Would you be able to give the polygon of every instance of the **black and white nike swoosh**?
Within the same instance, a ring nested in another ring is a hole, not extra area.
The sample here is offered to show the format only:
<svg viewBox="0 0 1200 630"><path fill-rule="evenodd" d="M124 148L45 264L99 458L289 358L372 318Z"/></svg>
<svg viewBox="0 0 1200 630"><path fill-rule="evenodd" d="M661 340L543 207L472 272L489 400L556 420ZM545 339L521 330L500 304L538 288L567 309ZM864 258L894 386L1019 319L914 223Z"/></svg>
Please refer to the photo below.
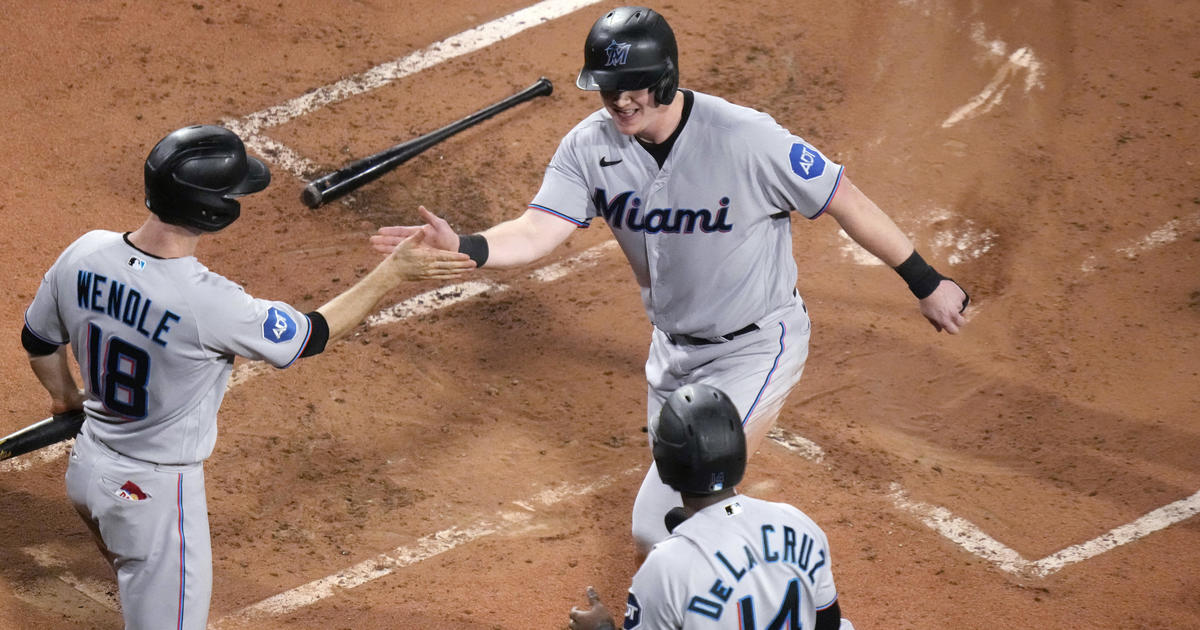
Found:
<svg viewBox="0 0 1200 630"><path fill-rule="evenodd" d="M619 159L612 161L607 161L606 157L602 156L599 163L601 167L606 167L618 164L624 160Z"/></svg>

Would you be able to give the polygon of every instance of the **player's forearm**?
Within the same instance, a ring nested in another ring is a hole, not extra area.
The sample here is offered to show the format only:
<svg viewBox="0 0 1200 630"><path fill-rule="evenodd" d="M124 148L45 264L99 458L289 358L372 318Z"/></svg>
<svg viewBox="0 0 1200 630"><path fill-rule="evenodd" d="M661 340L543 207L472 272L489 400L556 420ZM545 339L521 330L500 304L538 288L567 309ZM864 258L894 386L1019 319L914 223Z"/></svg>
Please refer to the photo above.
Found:
<svg viewBox="0 0 1200 630"><path fill-rule="evenodd" d="M325 319L329 327L329 341L335 340L345 335L364 319L365 317L394 285L386 273L378 266L350 288L316 309Z"/></svg>
<svg viewBox="0 0 1200 630"><path fill-rule="evenodd" d="M480 233L487 239L488 255L485 266L491 268L504 268L515 267L531 263L547 255L560 244L576 229L574 225L562 219L534 210L529 210L523 216L496 225Z"/></svg>
<svg viewBox="0 0 1200 630"><path fill-rule="evenodd" d="M849 237L865 249L891 267L895 267L905 261L914 250L913 243L878 206L847 179L831 203L827 211L839 224Z"/></svg>
<svg viewBox="0 0 1200 630"><path fill-rule="evenodd" d="M58 413L79 408L82 398L70 368L67 350L67 346L62 346L52 354L38 356L30 355L29 360L32 369L39 381L49 394L51 398L51 413Z"/></svg>

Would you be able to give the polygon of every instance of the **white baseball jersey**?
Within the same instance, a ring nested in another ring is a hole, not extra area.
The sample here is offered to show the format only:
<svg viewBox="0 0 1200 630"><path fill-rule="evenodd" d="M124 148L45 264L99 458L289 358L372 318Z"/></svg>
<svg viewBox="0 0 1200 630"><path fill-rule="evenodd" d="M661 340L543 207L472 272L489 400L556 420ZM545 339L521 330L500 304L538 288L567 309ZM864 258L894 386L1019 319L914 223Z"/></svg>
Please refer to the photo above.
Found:
<svg viewBox="0 0 1200 630"><path fill-rule="evenodd" d="M286 303L254 299L236 284L209 270L193 257L161 259L138 250L120 233L92 230L69 246L46 274L36 296L25 315L25 323L36 336L59 346L71 341L89 397L85 405L91 432L110 448L135 459L162 464L187 464L202 461L211 454L216 438L216 418L236 355L269 362L277 367L288 367L304 350L311 329L308 318Z"/></svg>
<svg viewBox="0 0 1200 630"><path fill-rule="evenodd" d="M529 207L552 213L584 227L602 215L632 265L649 319L663 332L714 338L766 320L792 304L797 272L792 253L789 213L795 211L808 218L817 218L833 197L844 169L774 121L769 115L705 94L683 90L679 97L693 100L686 121L661 169L655 159L631 137L619 133L605 109L592 113L563 138L546 171L543 184Z"/></svg>
<svg viewBox="0 0 1200 630"><path fill-rule="evenodd" d="M827 537L814 521L793 506L738 495L701 510L676 527L674 533L654 547L634 577L628 597L624 628L653 630L704 629L758 630L814 627L817 611L833 605L837 598Z"/></svg>

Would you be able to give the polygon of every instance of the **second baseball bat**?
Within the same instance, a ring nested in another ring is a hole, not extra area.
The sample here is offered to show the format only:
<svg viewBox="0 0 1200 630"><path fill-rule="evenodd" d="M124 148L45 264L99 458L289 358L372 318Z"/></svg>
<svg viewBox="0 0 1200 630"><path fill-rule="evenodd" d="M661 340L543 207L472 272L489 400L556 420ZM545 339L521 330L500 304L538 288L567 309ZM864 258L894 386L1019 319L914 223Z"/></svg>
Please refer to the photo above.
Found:
<svg viewBox="0 0 1200 630"><path fill-rule="evenodd" d="M85 418L82 409L53 416L30 425L0 440L0 460L21 455L74 437L79 433Z"/></svg>
<svg viewBox="0 0 1200 630"><path fill-rule="evenodd" d="M552 83L543 76L530 87L448 125L353 162L340 169L317 178L307 185L301 195L302 202L309 208L316 208L325 203L338 198L378 178L429 148L451 136L501 112L536 97L552 94Z"/></svg>

